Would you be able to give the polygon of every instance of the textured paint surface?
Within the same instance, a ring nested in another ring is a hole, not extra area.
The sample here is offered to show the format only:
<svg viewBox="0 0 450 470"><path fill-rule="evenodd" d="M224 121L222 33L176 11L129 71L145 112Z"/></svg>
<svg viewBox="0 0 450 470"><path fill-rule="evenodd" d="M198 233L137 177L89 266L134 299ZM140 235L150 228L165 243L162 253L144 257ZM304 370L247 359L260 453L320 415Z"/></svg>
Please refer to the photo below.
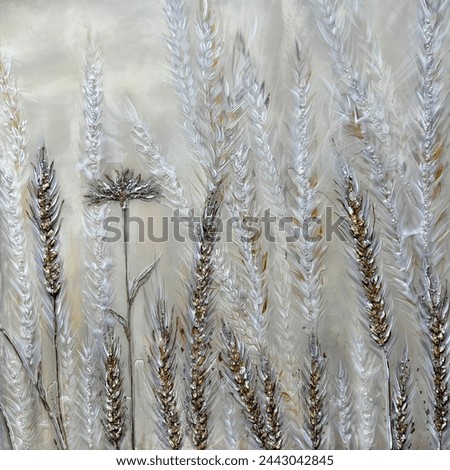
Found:
<svg viewBox="0 0 450 470"><path fill-rule="evenodd" d="M210 1L213 43L198 40L203 2L186 0L187 30L197 98L197 129L182 110L172 76L165 5L178 5L178 0L83 1L51 0L0 1L0 51L5 64L10 62L26 128L26 156L22 170L11 164L16 134L5 125L2 131L2 194L11 194L9 210L2 208L0 323L31 367L23 366L5 334L0 337L0 354L6 379L0 383L0 448L53 448L60 420L51 413L62 414L61 444L67 431L69 448L131 448L130 412L134 415L136 448L279 448L382 448L411 445L413 449L448 448L447 409L448 302L444 293L450 273L448 222L448 115L449 67L448 60L450 4L444 1L430 22L442 20L442 30L425 38L436 42L439 73L421 77L418 56L422 39L419 21L420 1L230 0ZM27 215L33 194L28 188L43 145L56 174L61 202L59 236L45 235L45 243L58 245L57 265L47 277L40 271L35 232ZM320 217L324 222L320 229L310 225L309 234L321 236L321 242L294 246L277 234L274 241L236 241L246 230L235 231L230 244L209 234L216 217L262 215L267 208L278 218ZM101 93L100 173L86 171L86 62L102 64L98 89ZM164 228L161 217L171 217L176 209L194 208L204 219L199 243L149 240L148 229L160 236ZM129 169L143 177L128 184L142 195L88 206L89 180ZM355 206L344 199L341 169L348 164L355 173L369 226L343 226L327 241L333 221L351 216ZM18 320L16 300L28 287L15 281L21 269L28 270L33 307L39 312L37 336ZM202 47L214 49L223 39L223 52L212 66L216 74L223 65L227 82L203 79L197 57ZM131 216L129 241L102 242L101 219L113 215L117 229ZM46 294L42 278L52 283L51 275L64 278L61 299L53 304L58 332L56 344L52 339L51 302L59 293ZM9 248L21 222L27 238L22 264ZM427 115L427 93L439 91L444 110ZM334 29L319 6L338 4L338 30ZM391 338L373 344L375 323L384 325L385 313ZM368 98L355 102L351 83L356 79L367 85ZM155 200L142 196L147 178L161 187ZM231 74L240 68L244 98L233 95L238 87ZM208 114L234 99L234 114ZM3 95L1 122L15 126ZM338 74L342 50L354 69ZM18 192L8 189L9 175L17 171ZM378 157L386 170L387 179L371 165ZM19 223L10 228L15 200ZM341 35L342 49L327 41ZM197 130L207 145L192 142ZM435 58L425 46L425 65ZM392 200L397 216L385 215ZM404 251L394 253L398 234ZM354 248L353 236L368 252ZM430 211L422 201L431 193ZM129 367L133 367L133 390L131 394Z"/></svg>

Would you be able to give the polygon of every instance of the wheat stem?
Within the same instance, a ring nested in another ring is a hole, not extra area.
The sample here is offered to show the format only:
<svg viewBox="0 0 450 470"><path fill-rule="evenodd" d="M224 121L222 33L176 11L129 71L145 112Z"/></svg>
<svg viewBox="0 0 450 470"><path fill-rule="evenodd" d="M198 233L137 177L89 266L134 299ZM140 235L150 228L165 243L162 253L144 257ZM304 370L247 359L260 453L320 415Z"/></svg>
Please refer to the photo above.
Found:
<svg viewBox="0 0 450 470"><path fill-rule="evenodd" d="M122 211L123 231L124 241L123 246L124 252L125 274L125 282L127 305L127 325L126 336L128 343L128 365L130 385L130 397L131 403L130 422L131 444L132 449L136 449L135 424L135 395L134 372L134 361L133 332L132 310L133 302L130 294L129 261L128 251L129 235L129 208L128 201L125 201L122 205Z"/></svg>
<svg viewBox="0 0 450 470"><path fill-rule="evenodd" d="M5 411L3 404L0 403L0 415L3 421L7 431L8 441L9 446L12 450L16 448L14 442L15 442L14 438L14 434L10 423Z"/></svg>
<svg viewBox="0 0 450 470"><path fill-rule="evenodd" d="M48 400L45 388L42 382L42 377L39 370L37 376L35 376L32 371L26 360L7 332L1 324L0 327L0 331L15 354L26 372L28 377L38 394L40 400L52 424L56 434L57 444L61 449L65 450L67 449L67 445L62 428L60 418L53 412Z"/></svg>

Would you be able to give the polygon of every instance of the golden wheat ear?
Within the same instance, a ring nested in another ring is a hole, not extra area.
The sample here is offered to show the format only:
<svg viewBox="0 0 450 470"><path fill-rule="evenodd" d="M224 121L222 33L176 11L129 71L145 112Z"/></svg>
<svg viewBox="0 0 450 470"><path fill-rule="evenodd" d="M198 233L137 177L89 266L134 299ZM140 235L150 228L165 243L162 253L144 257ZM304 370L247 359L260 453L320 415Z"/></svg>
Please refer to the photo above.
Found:
<svg viewBox="0 0 450 470"><path fill-rule="evenodd" d="M424 328L427 333L427 338L430 351L430 359L428 364L429 374L432 378L433 400L433 423L439 449L443 448L445 435L444 433L448 425L449 403L449 376L447 366L448 362L449 348L448 317L449 319L449 300L447 287L444 288L440 285L439 280L431 275L431 269L427 269L425 279L426 283L423 287L424 293L419 297L424 326Z"/></svg>
<svg viewBox="0 0 450 470"><path fill-rule="evenodd" d="M303 384L302 391L304 398L305 429L304 438L306 441L306 448L313 450L319 450L324 442L325 437L324 432L324 424L326 419L327 413L325 405L325 400L327 392L326 388L325 365L325 358L316 339L311 336L310 339L309 354L303 372Z"/></svg>
<svg viewBox="0 0 450 470"><path fill-rule="evenodd" d="M267 430L264 416L259 398L254 368L251 362L244 346L235 336L225 323L223 323L222 334L222 338L225 345L225 356L222 358L224 363L224 374L231 386L235 397L242 407L245 415L245 427L249 435L252 437L257 448L264 449L268 449L267 444Z"/></svg>
<svg viewBox="0 0 450 470"><path fill-rule="evenodd" d="M114 336L114 331L110 330L105 338L104 381L104 414L103 427L107 440L114 449L119 450L126 431L126 417L127 413L123 383L123 366L121 354L121 349L118 338Z"/></svg>
<svg viewBox="0 0 450 470"><path fill-rule="evenodd" d="M68 445L67 425L63 402L64 396L69 397L72 392L69 388L69 384L73 379L73 371L75 370L74 339L67 310L64 304L64 268L61 256L61 209L63 203L60 198L60 191L53 162L49 161L46 148L42 147L38 154L30 191L30 217L34 225L36 234L35 243L38 254L39 268L43 285L47 299L46 318L51 335L55 362L56 402L55 407L65 444Z"/></svg>
<svg viewBox="0 0 450 470"><path fill-rule="evenodd" d="M167 314L165 301L160 298L151 308L151 315L153 331L151 340L149 344L149 353L148 360L151 373L152 389L157 402L158 412L157 432L159 439L165 448L180 449L183 443L183 432L181 420L179 399L176 390L175 378L177 373L176 350L178 323L173 318L173 311L170 320Z"/></svg>
<svg viewBox="0 0 450 470"><path fill-rule="evenodd" d="M281 450L284 442L284 428L282 424L280 400L280 385L276 374L271 366L268 357L263 357L260 374L262 385L264 401L265 427L267 436L265 448L269 450Z"/></svg>
<svg viewBox="0 0 450 470"><path fill-rule="evenodd" d="M358 280L358 289L361 302L366 317L365 321L368 326L369 335L375 344L382 351L386 383L386 422L388 446L392 449L393 443L391 384L391 376L387 344L391 338L391 325L386 304L386 294L382 274L379 263L379 242L375 231L369 200L364 198L360 192L357 181L352 169L344 163L341 167L341 188L340 199L346 214L349 237L351 241L355 268L354 278Z"/></svg>
<svg viewBox="0 0 450 470"><path fill-rule="evenodd" d="M197 246L189 295L188 336L189 342L188 385L188 409L187 414L191 440L197 449L206 449L212 423L209 420L212 395L211 390L214 385L209 379L212 359L211 349L212 329L212 316L213 308L212 304L213 258L215 248L218 238L217 225L222 205L223 195L220 182L210 192L205 204L199 229Z"/></svg>

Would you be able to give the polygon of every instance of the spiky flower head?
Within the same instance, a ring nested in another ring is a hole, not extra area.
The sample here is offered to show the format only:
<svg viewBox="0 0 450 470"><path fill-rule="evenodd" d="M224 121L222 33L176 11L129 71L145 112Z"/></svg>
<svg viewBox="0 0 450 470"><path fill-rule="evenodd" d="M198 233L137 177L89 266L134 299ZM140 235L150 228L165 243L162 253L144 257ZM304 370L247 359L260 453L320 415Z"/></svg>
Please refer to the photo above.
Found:
<svg viewBox="0 0 450 470"><path fill-rule="evenodd" d="M150 179L146 180L142 179L140 174L135 176L133 170L127 169L115 170L111 177L106 175L104 180L99 179L92 182L89 186L89 192L86 196L91 204L102 204L111 201L119 202L122 208L127 207L129 201L133 199L148 201L158 196L158 192L154 181Z"/></svg>

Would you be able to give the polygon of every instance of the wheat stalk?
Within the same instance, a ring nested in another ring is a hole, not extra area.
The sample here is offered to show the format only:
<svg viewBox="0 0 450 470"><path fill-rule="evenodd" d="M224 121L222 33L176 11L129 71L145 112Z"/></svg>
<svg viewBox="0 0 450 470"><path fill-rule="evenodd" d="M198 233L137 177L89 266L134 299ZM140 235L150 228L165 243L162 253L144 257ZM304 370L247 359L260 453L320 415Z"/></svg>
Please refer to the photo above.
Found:
<svg viewBox="0 0 450 470"><path fill-rule="evenodd" d="M153 391L158 404L158 413L164 431L158 433L163 436L162 440L165 446L176 450L182 447L183 436L178 401L175 389L176 365L176 347L177 333L178 326L168 319L165 302L160 298L156 305L151 308L153 328L153 334L150 351L149 363L152 369L153 387Z"/></svg>
<svg viewBox="0 0 450 470"><path fill-rule="evenodd" d="M89 361L96 361L101 367L104 361L103 355L105 350L103 342L106 330L113 325L107 323L110 318L105 312L112 306L114 298L112 279L114 264L108 245L104 238L107 234L104 224L110 213L109 205L87 205L83 207L82 219L83 227L85 281L82 292L82 310L83 318L86 323L87 348L82 351L82 367L86 374L77 393L86 394L86 400L78 400L80 421L80 439L89 448L99 448L103 437L102 428L95 422L100 416L102 409L96 401L96 390L100 390L102 386L101 374L94 373ZM104 138L102 101L103 101L102 81L103 75L103 61L100 49L91 43L84 57L83 92L83 108L84 120L82 129L82 159L80 167L85 178L84 184L88 184L100 178L105 162L103 147Z"/></svg>
<svg viewBox="0 0 450 470"><path fill-rule="evenodd" d="M157 197L159 193L152 179L143 180L140 174L135 176L133 171L128 169L115 171L113 176L106 176L103 180L99 179L91 182L89 186L89 192L86 197L91 205L101 205L111 201L119 203L122 211L123 244L125 271L125 289L127 304L127 312L125 318L111 308L107 310L124 328L128 344L128 367L130 386L131 407L130 420L131 445L134 450L136 447L135 422L136 404L134 374L134 359L133 328L134 324L132 316L134 302L139 291L148 280L158 263L159 259L145 269L138 277L131 281L130 277L128 247L130 239L129 234L130 221L129 209L130 201L134 200L149 201Z"/></svg>
<svg viewBox="0 0 450 470"><path fill-rule="evenodd" d="M61 291L63 283L62 275L63 267L60 254L60 230L61 224L60 215L62 203L59 196L59 188L56 178L53 162L49 163L45 147L42 147L39 152L33 180L30 191L32 201L30 205L30 216L36 229L40 268L44 281L45 290L51 303L51 318L53 346L55 358L55 374L57 390L56 404L57 416L62 433L65 445L68 444L66 425L63 413L62 381L60 343L63 331L62 324L67 324L67 319L63 319L63 313L61 309Z"/></svg>
<svg viewBox="0 0 450 470"><path fill-rule="evenodd" d="M35 290L31 280L34 273L31 269L27 227L23 216L24 204L24 190L26 186L28 158L26 147L27 124L25 119L20 94L11 70L11 65L0 57L0 93L4 122L2 133L3 148L1 160L0 181L0 209L2 236L2 257L6 266L4 280L7 286L9 295L3 299L3 307L11 319L10 326L16 346L36 382L41 358L38 309L36 303ZM23 448L31 448L36 434L35 425L37 417L36 402L32 394L22 392L17 395L18 405L22 413L21 432ZM13 373L23 381L21 366L17 365Z"/></svg>
<svg viewBox="0 0 450 470"><path fill-rule="evenodd" d="M386 346L391 336L391 327L387 317L385 302L385 292L377 257L378 251L377 240L370 214L370 206L360 193L355 177L349 167L342 167L342 192L341 201L347 216L349 230L358 269L365 310L368 320L370 336L377 346L382 350L386 379L386 391L387 395L386 404L389 449L393 446L392 438L391 385L388 350Z"/></svg>
<svg viewBox="0 0 450 470"><path fill-rule="evenodd" d="M114 335L114 331L110 331L105 339L106 349L104 371L105 369L104 386L105 390L104 405L104 417L103 426L107 439L114 449L120 450L120 446L125 434L126 424L126 409L123 386L123 367L121 361L121 349L118 340Z"/></svg>
<svg viewBox="0 0 450 470"><path fill-rule="evenodd" d="M213 266L213 256L216 243L218 239L217 228L218 219L222 204L222 190L220 184L211 189L205 205L199 229L199 238L194 267L194 278L190 287L189 312L190 343L189 348L189 356L190 362L189 367L188 416L191 439L197 449L203 449L207 447L209 432L208 420L209 414L209 386L208 373L210 369L211 355L210 349L211 333L211 321L212 309L211 302Z"/></svg>
<svg viewBox="0 0 450 470"><path fill-rule="evenodd" d="M4 439L8 441L8 445L10 449L14 449L14 441L15 443L14 435L12 427L5 410L4 406L0 402L0 415L2 422L3 420L3 425L6 430L7 437ZM3 441L3 436L2 439Z"/></svg>
<svg viewBox="0 0 450 470"><path fill-rule="evenodd" d="M397 182L399 176L402 180L402 187L410 191L410 182L405 180L406 170L398 156L404 153L404 146L396 143L401 141L393 125L392 116L387 109L389 100L384 95L384 82L382 78L385 74L386 68L382 63L378 53L370 54L367 48L377 49L372 37L369 43L367 37L357 43L362 42L362 53L356 55L349 39L350 29L345 23L341 24L340 18L341 14L340 5L336 0L324 0L319 3L319 28L330 49L333 62L341 87L333 87L336 102L339 103L341 116L347 129L347 137L357 138L362 151L357 153L363 156L369 167L371 183L370 188L382 206L379 212L378 221L384 232L384 250L387 256L394 256L395 264L387 263L386 273L390 275L396 284L395 291L398 297L395 303L395 308L398 314L392 321L398 323L404 318L408 323L408 328L417 334L417 302L413 287L413 266L412 251L408 242L403 198ZM363 63L358 67L358 57L362 57ZM359 19L355 17L354 24Z"/></svg>
<svg viewBox="0 0 450 470"><path fill-rule="evenodd" d="M9 243L5 243L6 255L10 272L10 291L18 310L17 317L20 324L20 347L24 349L25 359L35 371L40 361L38 318L33 301L34 291L30 278L31 271L29 265L28 246L25 226L22 211L24 206L23 193L23 184L27 177L26 166L28 162L28 156L26 150L26 124L18 90L9 65L5 60L0 59L0 93L2 100L2 108L6 118L4 131L5 141L5 148L2 163L0 191L2 192L1 207L3 214L3 228L5 236Z"/></svg>
<svg viewBox="0 0 450 470"><path fill-rule="evenodd" d="M0 323L0 331L13 354L11 361L11 375L14 380L20 380L18 390L27 390L29 384L25 385L25 377L34 388L42 405L46 412L55 432L56 438L55 444L62 449L67 449L58 416L55 414L48 398L47 393L42 381L42 376L40 368L36 375L28 363L26 358L4 327ZM26 410L23 406L25 404L34 406L34 402L30 397L30 393L17 393L18 401L18 407L22 410ZM35 433L35 425L34 421L30 422L25 421L30 418L26 417L19 427L24 432L30 432L30 426ZM26 411L22 411L23 416L27 416ZM28 442L25 446L28 447ZM22 401L23 396L25 399Z"/></svg>

